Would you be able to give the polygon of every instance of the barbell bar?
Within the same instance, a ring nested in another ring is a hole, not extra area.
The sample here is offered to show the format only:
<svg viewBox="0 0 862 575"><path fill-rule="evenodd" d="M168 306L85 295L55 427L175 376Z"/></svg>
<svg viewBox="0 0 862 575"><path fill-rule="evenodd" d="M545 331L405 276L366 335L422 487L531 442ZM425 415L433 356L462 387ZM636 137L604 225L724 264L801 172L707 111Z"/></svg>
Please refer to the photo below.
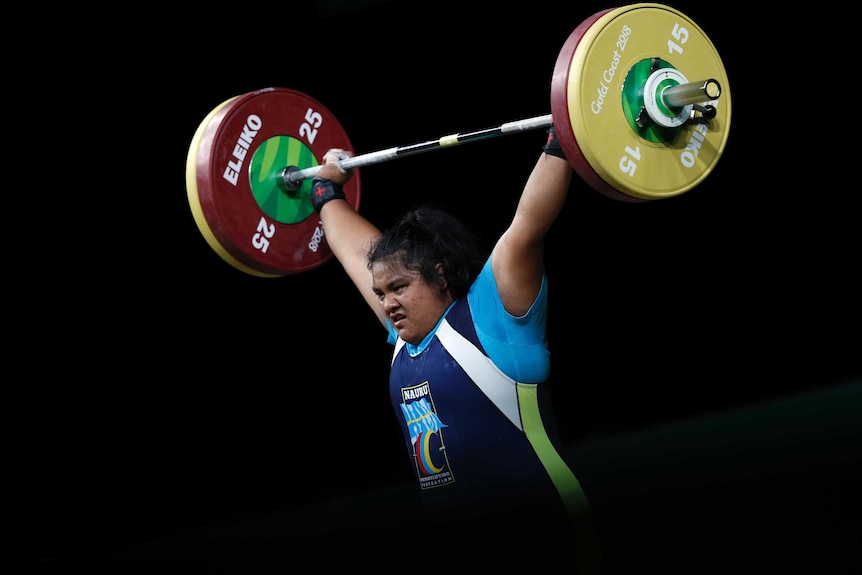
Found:
<svg viewBox="0 0 862 575"><path fill-rule="evenodd" d="M504 123L498 126L466 133L449 134L436 139L404 146L398 146L340 160L336 164L344 170L362 167L462 144L480 141L499 136L541 128L550 128L553 124L553 116L548 114L540 116ZM640 122L649 121L670 125L686 121L678 118L682 115L698 122L698 118L711 119L715 112L714 106L704 106L698 109L700 116L692 115L691 110L695 104L717 99L721 91L720 85L714 78L706 80L681 84L659 85L655 90L649 106L643 107L643 112L650 120L641 118ZM287 192L298 191L303 180L313 178L323 167L319 165L303 169L292 166L285 167L281 174L280 187Z"/></svg>
<svg viewBox="0 0 862 575"><path fill-rule="evenodd" d="M462 134L453 134L441 137L437 139L405 146L399 146L340 160L336 163L344 170L380 163L402 157L409 156L466 143L479 141L502 135L528 130L551 127L553 123L552 114L505 123L499 126ZM302 180L314 177L322 167L318 165L300 170L294 166L289 166L282 171L281 180L282 186L285 191L294 191L298 189Z"/></svg>
<svg viewBox="0 0 862 575"><path fill-rule="evenodd" d="M504 123L498 126L354 156L338 162L345 169L353 169L408 156L518 132L553 126L574 171L595 190L618 201L639 202L675 197L697 186L713 169L725 148L730 122L731 102L725 69L712 43L696 24L679 11L661 4L640 3L600 11L583 21L568 37L557 57L551 82L551 114ZM320 169L319 161L329 148L354 149L337 118L313 97L287 88L272 87L230 98L212 110L199 125L189 147L186 166L186 186L191 211L202 235L217 254L238 270L260 277L278 277L314 269L332 258L321 223L310 202L310 180ZM344 188L347 200L359 210L361 172L357 170ZM693 70L704 80L689 81L684 71Z"/></svg>

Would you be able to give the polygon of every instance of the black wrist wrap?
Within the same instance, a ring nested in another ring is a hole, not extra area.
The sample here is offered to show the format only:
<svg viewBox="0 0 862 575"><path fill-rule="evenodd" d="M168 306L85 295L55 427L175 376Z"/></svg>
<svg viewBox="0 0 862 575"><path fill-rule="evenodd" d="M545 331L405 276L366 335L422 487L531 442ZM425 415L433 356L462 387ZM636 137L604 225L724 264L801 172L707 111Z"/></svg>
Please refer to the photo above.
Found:
<svg viewBox="0 0 862 575"><path fill-rule="evenodd" d="M346 199L342 186L327 179L319 178L313 178L312 183L311 200L315 210L319 213L324 204L333 199Z"/></svg>
<svg viewBox="0 0 862 575"><path fill-rule="evenodd" d="M543 149L544 153L566 159L565 154L561 147L553 126L548 131L548 139Z"/></svg>

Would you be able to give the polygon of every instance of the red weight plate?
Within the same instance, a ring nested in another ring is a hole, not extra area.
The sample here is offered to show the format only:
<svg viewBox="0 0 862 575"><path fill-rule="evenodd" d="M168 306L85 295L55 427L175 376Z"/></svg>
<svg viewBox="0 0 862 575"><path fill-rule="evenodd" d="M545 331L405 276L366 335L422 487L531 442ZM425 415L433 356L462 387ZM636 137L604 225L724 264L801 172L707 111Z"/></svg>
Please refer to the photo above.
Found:
<svg viewBox="0 0 862 575"><path fill-rule="evenodd" d="M263 277L278 277L318 268L333 256L325 241L322 225L310 201L310 180L305 180L296 192L283 191L277 183L283 169L288 166L304 169L318 165L318 161L329 148L354 149L338 120L320 103L306 95L286 88L267 88L230 99L212 111L199 127L189 151L186 178L190 205L200 230L212 248L226 261L241 271ZM355 208L359 208L360 180L358 169L344 188L347 199Z"/></svg>
<svg viewBox="0 0 862 575"><path fill-rule="evenodd" d="M644 200L624 194L608 184L592 167L584 155L576 139L569 115L568 95L569 77L573 57L580 41L584 35L600 18L615 9L607 9L598 12L583 21L568 37L557 57L551 84L551 109L555 131L568 160L577 174L595 190L613 199L629 202L640 202Z"/></svg>

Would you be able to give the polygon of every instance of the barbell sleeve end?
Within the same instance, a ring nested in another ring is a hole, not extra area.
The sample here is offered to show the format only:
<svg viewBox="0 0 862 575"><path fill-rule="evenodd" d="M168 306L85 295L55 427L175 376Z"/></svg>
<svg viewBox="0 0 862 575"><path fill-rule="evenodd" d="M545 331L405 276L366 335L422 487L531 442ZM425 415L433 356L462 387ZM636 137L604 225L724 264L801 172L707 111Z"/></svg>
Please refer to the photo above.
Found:
<svg viewBox="0 0 862 575"><path fill-rule="evenodd" d="M279 188L293 196L292 192L298 191L301 185L301 179L295 178L295 174L301 170L295 166L286 166L280 173L276 181Z"/></svg>
<svg viewBox="0 0 862 575"><path fill-rule="evenodd" d="M667 87L661 93L661 99L668 107L680 107L692 104L715 100L721 95L721 87L717 80L713 79L708 79L702 81L686 83Z"/></svg>
<svg viewBox="0 0 862 575"><path fill-rule="evenodd" d="M300 170L295 166L289 166L283 169L276 181L279 188L290 194L299 190L303 180L313 178L320 170L323 167L319 165Z"/></svg>

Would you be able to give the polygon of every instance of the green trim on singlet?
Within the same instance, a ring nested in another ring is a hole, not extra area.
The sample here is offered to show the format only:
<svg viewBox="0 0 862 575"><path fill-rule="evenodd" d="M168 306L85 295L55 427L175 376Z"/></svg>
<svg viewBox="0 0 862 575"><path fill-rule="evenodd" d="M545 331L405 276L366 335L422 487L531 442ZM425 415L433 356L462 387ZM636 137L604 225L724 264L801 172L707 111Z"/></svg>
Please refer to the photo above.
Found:
<svg viewBox="0 0 862 575"><path fill-rule="evenodd" d="M591 514L590 507L584 492L577 478L569 467L564 461L549 438L541 418L538 401L538 385L517 383L518 399L523 427L525 433L533 448L550 477L562 499L569 516L582 518Z"/></svg>

